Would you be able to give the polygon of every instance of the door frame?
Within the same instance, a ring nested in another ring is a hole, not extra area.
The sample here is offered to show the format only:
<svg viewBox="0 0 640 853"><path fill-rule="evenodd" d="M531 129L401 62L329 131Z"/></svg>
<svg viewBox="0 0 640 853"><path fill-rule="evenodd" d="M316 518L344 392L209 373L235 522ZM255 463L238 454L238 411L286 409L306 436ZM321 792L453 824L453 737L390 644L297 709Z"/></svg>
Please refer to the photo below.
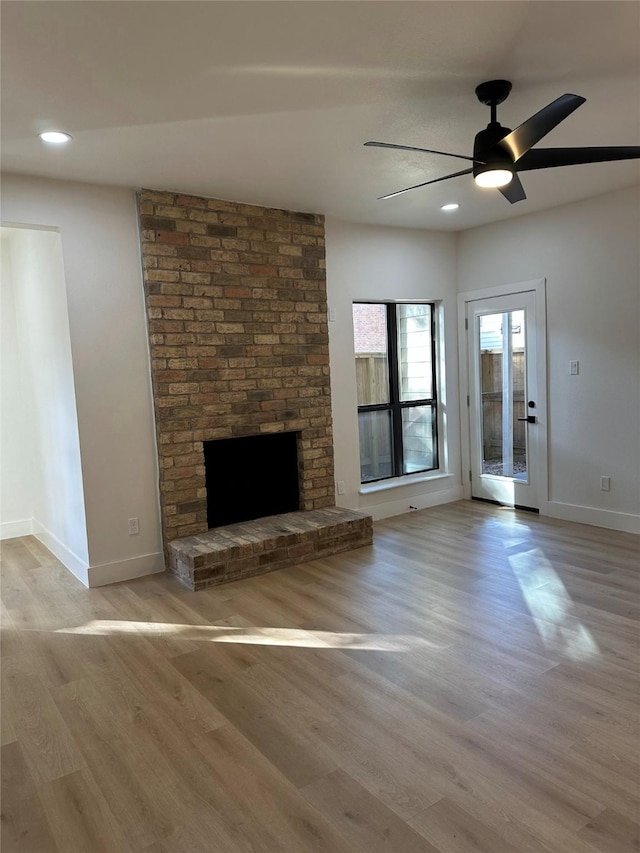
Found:
<svg viewBox="0 0 640 853"><path fill-rule="evenodd" d="M547 391L547 348L546 325L546 278L542 278L458 293L458 333L460 424L463 492L465 499L471 499L471 445L469 359L468 311L469 303L490 298L533 291L535 299L536 373L538 396L536 402L536 413L539 428L535 432L535 438L540 456L545 461L539 473L539 511L541 515L548 515L548 418Z"/></svg>

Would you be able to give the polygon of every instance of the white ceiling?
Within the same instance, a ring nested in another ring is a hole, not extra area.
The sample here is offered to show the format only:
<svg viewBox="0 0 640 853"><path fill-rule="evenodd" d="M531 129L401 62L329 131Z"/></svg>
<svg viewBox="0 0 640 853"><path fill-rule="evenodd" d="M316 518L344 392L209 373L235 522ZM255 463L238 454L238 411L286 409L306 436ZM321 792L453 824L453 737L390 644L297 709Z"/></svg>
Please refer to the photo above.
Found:
<svg viewBox="0 0 640 853"><path fill-rule="evenodd" d="M640 161L576 166L523 174L528 199L512 206L495 190L479 190L468 175L380 202L375 197L464 168L464 162L447 157L361 147L371 139L470 154L475 133L487 124L490 112L475 99L475 85L493 78L511 79L513 92L499 110L500 122L513 128L563 92L582 94L588 102L546 137L541 146L640 145L640 5L636 2L340 2L252 2L157 2L57 2L2 2L2 157L5 170L101 183L166 189L325 214L362 222L456 230L540 210L633 184L640 179ZM64 129L75 137L65 148L44 145L35 134L44 129ZM438 207L448 201L460 202L458 212L444 215Z"/></svg>

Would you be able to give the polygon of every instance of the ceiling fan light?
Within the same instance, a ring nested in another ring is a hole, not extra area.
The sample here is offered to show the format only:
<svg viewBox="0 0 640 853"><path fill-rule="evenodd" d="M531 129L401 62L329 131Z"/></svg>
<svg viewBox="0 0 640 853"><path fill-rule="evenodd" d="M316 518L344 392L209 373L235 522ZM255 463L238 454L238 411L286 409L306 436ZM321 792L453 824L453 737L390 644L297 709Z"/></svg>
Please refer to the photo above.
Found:
<svg viewBox="0 0 640 853"><path fill-rule="evenodd" d="M481 172L475 176L475 181L478 186L486 188L488 187L493 188L505 186L510 183L513 178L513 172L507 169L499 169L491 169Z"/></svg>

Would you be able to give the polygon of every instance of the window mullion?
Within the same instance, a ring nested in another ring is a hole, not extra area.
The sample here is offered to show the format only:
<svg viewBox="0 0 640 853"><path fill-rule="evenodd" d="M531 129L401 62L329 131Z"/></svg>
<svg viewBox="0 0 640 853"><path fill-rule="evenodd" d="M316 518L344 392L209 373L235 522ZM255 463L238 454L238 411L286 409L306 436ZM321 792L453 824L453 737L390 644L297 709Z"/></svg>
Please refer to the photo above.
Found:
<svg viewBox="0 0 640 853"><path fill-rule="evenodd" d="M397 313L395 304L387 304L386 308L387 314L387 333L388 343L387 347L388 355L392 428L392 439L394 476L400 476L403 472L402 418L400 404L399 369L398 339L397 328Z"/></svg>
<svg viewBox="0 0 640 853"><path fill-rule="evenodd" d="M437 401L433 398L425 398L423 399L412 400L406 401L402 401L398 404L401 409L406 408L425 406L434 405Z"/></svg>
<svg viewBox="0 0 640 853"><path fill-rule="evenodd" d="M391 408L390 403L382 403L380 404L376 404L364 405L358 406L358 412L364 413L368 412L377 411L383 411ZM428 405L431 401L427 401Z"/></svg>
<svg viewBox="0 0 640 853"><path fill-rule="evenodd" d="M432 399L431 403L432 413L432 437L433 457L434 467L439 467L439 447L438 424L438 397L437 374L436 359L437 355L436 342L436 315L435 306L431 305L431 348L432 358L431 362L432 382Z"/></svg>

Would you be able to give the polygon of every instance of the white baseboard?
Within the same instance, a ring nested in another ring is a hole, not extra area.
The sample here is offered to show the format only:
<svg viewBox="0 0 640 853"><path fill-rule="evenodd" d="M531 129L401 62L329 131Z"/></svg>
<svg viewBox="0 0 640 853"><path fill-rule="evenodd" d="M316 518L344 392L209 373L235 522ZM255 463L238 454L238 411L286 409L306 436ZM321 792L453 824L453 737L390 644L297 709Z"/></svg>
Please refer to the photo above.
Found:
<svg viewBox="0 0 640 853"><path fill-rule="evenodd" d="M93 566L89 566L65 545L41 523L33 518L10 522L0 523L0 540L33 535L77 578L87 587L95 587L165 571L164 553L159 552L120 561Z"/></svg>
<svg viewBox="0 0 640 853"><path fill-rule="evenodd" d="M429 493L400 499L370 506L362 506L358 509L373 516L374 521L408 513L408 504L418 509L422 509L463 499L463 488L462 485Z"/></svg>
<svg viewBox="0 0 640 853"><path fill-rule="evenodd" d="M88 567L88 586L95 587L122 581L129 580L146 575L163 572L165 568L164 553L158 552L129 559Z"/></svg>
<svg viewBox="0 0 640 853"><path fill-rule="evenodd" d="M640 534L640 515L626 513L553 501L548 501L545 514L550 517L631 533Z"/></svg>
<svg viewBox="0 0 640 853"><path fill-rule="evenodd" d="M32 519L24 519L20 520L0 523L0 540L9 539L24 536L32 535L33 531L33 526Z"/></svg>
<svg viewBox="0 0 640 853"><path fill-rule="evenodd" d="M50 531L41 523L33 518L33 535L79 580L86 586L89 587L88 576L88 566L86 562L79 557L65 545Z"/></svg>

